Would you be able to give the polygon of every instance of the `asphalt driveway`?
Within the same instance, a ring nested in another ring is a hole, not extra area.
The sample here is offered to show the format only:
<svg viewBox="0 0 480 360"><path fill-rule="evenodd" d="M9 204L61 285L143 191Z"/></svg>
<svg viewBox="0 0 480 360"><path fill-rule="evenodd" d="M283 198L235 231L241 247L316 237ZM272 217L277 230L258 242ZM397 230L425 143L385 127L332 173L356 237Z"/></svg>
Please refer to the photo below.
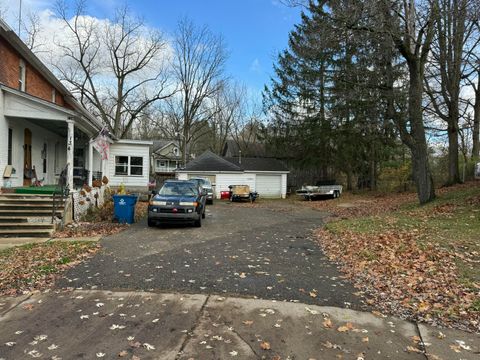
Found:
<svg viewBox="0 0 480 360"><path fill-rule="evenodd" d="M322 225L324 214L286 202L272 201L267 205L217 202L207 208L207 217L200 228L185 226L175 226L148 228L145 221L134 225L126 231L102 240L102 251L90 260L68 271L63 279L57 283L57 287L70 287L75 289L135 290L175 293L216 294L240 297L270 299L358 309L365 308L353 287L343 279L334 264L329 261L311 238L312 230Z"/></svg>

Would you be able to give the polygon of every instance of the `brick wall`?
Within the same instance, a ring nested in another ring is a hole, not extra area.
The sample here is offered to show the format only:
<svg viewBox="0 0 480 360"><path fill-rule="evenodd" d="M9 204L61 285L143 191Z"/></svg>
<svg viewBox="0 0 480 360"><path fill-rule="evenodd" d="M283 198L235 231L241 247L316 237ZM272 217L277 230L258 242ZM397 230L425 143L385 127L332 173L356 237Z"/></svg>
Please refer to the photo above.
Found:
<svg viewBox="0 0 480 360"><path fill-rule="evenodd" d="M12 88L18 89L19 85L19 66L21 57L16 50L7 43L4 39L0 38L0 82ZM52 92L53 86L37 71L26 61L25 92L36 97L52 102ZM63 96L56 89L56 99L55 103L61 106L65 106L65 102Z"/></svg>

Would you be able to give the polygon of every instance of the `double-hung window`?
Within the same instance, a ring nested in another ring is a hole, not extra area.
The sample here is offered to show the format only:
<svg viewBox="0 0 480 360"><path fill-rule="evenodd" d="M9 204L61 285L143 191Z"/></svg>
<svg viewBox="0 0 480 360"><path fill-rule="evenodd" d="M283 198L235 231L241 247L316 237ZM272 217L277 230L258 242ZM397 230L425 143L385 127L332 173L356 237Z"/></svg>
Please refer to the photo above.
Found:
<svg viewBox="0 0 480 360"><path fill-rule="evenodd" d="M143 172L143 158L141 157L130 157L130 175L138 176L142 176Z"/></svg>
<svg viewBox="0 0 480 360"><path fill-rule="evenodd" d="M143 157L127 156L115 156L115 175L120 176L143 176Z"/></svg>
<svg viewBox="0 0 480 360"><path fill-rule="evenodd" d="M24 60L21 59L19 65L19 81L18 88L19 90L24 92L25 90L26 71L26 66Z"/></svg>

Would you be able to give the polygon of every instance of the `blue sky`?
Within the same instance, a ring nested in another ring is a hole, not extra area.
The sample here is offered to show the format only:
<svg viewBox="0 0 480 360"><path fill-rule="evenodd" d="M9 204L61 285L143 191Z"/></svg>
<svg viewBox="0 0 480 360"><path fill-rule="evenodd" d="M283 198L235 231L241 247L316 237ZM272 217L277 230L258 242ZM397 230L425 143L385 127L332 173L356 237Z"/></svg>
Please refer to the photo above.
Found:
<svg viewBox="0 0 480 360"><path fill-rule="evenodd" d="M141 0L132 0L127 3L135 13L145 19L148 25L159 28L168 34L173 32L179 19L188 17L199 25L206 25L216 33L221 34L224 38L230 54L226 70L228 74L235 80L245 84L253 93L260 92L268 81L273 72L272 65L275 60L276 54L287 46L289 32L300 19L300 9L286 7L277 0L159 0L155 1ZM118 4L124 4L124 1L110 0L89 0L89 14L96 17L103 18L108 17ZM51 7L54 1L42 0L24 0L24 8L34 8L39 11ZM17 9L19 0L0 0L11 9Z"/></svg>

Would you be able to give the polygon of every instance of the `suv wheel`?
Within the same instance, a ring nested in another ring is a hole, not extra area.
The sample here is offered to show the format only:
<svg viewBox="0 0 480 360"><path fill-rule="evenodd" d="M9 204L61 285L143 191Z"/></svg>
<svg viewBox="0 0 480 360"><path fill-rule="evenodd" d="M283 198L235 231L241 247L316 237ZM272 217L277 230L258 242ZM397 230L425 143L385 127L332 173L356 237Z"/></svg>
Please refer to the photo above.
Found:
<svg viewBox="0 0 480 360"><path fill-rule="evenodd" d="M194 225L196 227L201 227L202 224L201 219L202 217L201 216L197 219L199 220L195 220Z"/></svg>
<svg viewBox="0 0 480 360"><path fill-rule="evenodd" d="M147 221L148 227L153 227L157 224L151 219L149 217Z"/></svg>

